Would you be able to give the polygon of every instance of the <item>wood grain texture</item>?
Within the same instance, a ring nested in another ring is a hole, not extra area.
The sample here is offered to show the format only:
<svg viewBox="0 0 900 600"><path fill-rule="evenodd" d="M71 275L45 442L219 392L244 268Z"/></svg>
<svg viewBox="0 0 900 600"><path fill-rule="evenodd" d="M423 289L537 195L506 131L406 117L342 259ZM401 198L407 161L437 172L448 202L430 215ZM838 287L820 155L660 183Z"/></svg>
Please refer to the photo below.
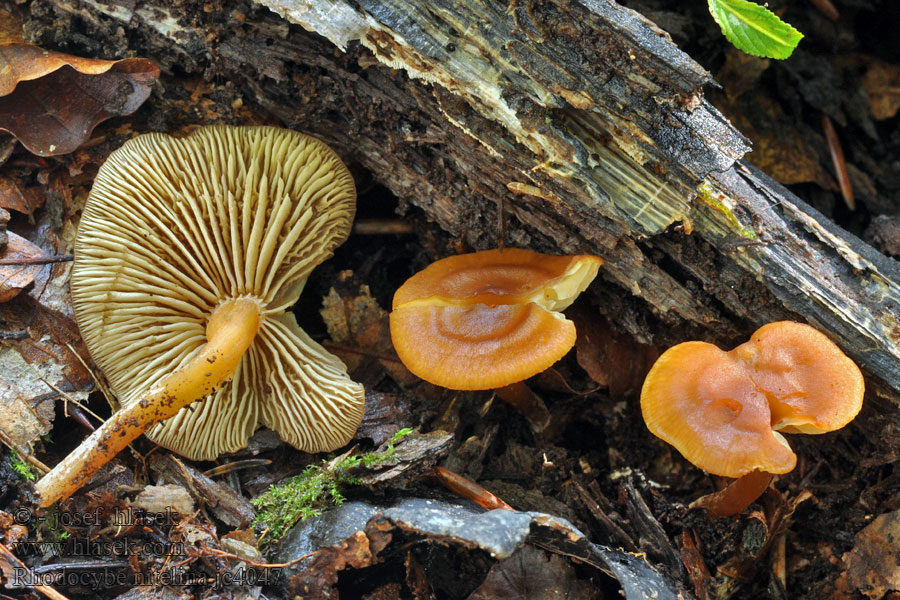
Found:
<svg viewBox="0 0 900 600"><path fill-rule="evenodd" d="M371 0L261 0L282 17L248 5L236 5L246 19L236 23L227 12L198 13L191 21L175 18L162 0L142 3L138 11L89 0L35 0L58 20L74 19L97 36L120 26L137 33L132 50L183 72L224 78L241 86L251 98L289 126L320 136L347 158L361 163L400 198L402 210L420 210L443 228L480 249L495 245L496 205L503 199L510 216L508 243L548 251L597 254L606 261L601 274L611 286L593 285L604 313L639 340L667 344L691 335L726 344L739 340L764 322L795 317L821 328L877 380L900 392L900 274L896 265L826 219L789 192L739 159L750 149L746 140L703 97L703 86L712 84L711 76L673 45L668 35L637 13L607 0L553 0L546 2Z"/></svg>

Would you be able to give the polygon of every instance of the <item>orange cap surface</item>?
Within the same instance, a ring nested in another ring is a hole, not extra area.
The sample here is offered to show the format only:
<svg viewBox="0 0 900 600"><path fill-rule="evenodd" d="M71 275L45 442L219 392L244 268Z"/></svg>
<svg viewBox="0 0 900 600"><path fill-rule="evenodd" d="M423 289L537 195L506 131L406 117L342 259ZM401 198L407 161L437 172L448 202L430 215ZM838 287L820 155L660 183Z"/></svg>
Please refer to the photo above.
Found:
<svg viewBox="0 0 900 600"><path fill-rule="evenodd" d="M468 306L420 306L396 309L390 316L391 333L395 348L401 360L413 374L431 383L452 389L467 390L492 389L523 380L548 368L568 352L575 343L576 333L574 324L535 304L523 304L491 306L480 304Z"/></svg>
<svg viewBox="0 0 900 600"><path fill-rule="evenodd" d="M558 312L569 306L594 278L603 260L586 255L569 257L544 255L529 250L505 249L454 256L437 261L411 278L395 292L390 322L392 339L399 357L411 372L426 381L452 389L473 390L500 387L525 379L548 368L568 352L576 342L575 326Z"/></svg>
<svg viewBox="0 0 900 600"><path fill-rule="evenodd" d="M796 457L777 430L792 433L823 433L841 428L854 418L861 408L864 387L861 373L854 363L823 334L807 325L790 322L778 322L759 328L748 342L727 353L705 342L685 342L667 350L653 366L644 383L641 396L642 413L650 431L678 449L686 459L707 472L728 477L739 477L755 470L777 473L787 473L796 465Z"/></svg>
<svg viewBox="0 0 900 600"><path fill-rule="evenodd" d="M772 414L772 429L791 433L818 434L840 429L852 420L861 409L864 392L864 379L857 365L848 357L825 335L809 325L793 322L776 322L764 326L754 333L750 341L731 351L752 367L752 379L766 394Z"/></svg>
<svg viewBox="0 0 900 600"><path fill-rule="evenodd" d="M642 388L641 405L645 422L652 433L672 445L690 462L707 472L728 477L738 477L754 470L782 473L790 472L796 466L796 456L770 425L770 413L765 396L751 381L745 364L712 344L694 341L680 344L666 351L651 368Z"/></svg>

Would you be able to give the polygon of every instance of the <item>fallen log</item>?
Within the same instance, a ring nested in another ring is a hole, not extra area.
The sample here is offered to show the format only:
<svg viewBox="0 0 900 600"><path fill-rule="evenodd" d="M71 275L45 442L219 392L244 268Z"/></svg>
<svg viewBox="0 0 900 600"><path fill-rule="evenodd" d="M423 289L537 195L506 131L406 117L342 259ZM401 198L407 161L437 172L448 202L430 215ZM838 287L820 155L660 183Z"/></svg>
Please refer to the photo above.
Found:
<svg viewBox="0 0 900 600"><path fill-rule="evenodd" d="M421 212L477 249L497 245L498 206L507 213L508 244L572 253L596 253L606 260L602 277L616 286L594 286L607 317L640 340L664 344L689 336L727 343L742 339L762 322L797 317L825 331L893 396L900 391L900 273L896 264L837 226L742 159L749 144L703 97L703 86L715 85L710 75L675 47L668 35L637 13L607 0L512 0L508 5L480 0L260 0L277 15L255 5L236 4L227 8L192 1L107 4L96 0L34 0L30 27L39 41L50 31L78 31L99 40L119 40L122 27L129 32L130 46L100 45L155 58L166 69L229 80L288 126L319 135L348 159L360 163L401 199L401 210Z"/></svg>

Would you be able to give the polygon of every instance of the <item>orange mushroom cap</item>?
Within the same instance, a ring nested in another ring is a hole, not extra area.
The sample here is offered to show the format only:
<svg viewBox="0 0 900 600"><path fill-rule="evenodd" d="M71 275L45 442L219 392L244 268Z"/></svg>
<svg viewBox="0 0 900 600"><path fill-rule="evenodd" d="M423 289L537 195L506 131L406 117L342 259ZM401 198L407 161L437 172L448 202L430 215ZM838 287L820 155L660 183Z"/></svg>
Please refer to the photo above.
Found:
<svg viewBox="0 0 900 600"><path fill-rule="evenodd" d="M864 379L857 365L823 334L811 326L794 322L776 322L764 326L754 333L750 341L736 348L732 352L753 368L752 377L758 387L766 393L772 415L772 429L788 433L818 434L840 429L851 421L861 409L864 392Z"/></svg>
<svg viewBox="0 0 900 600"><path fill-rule="evenodd" d="M452 389L473 390L501 387L527 378L548 368L569 351L575 343L575 326L558 312L569 306L594 278L603 261L597 257L585 255L567 257L546 255L523 249L506 249L479 252L445 258L434 263L412 277L395 293L390 321L392 338L399 357L411 372L426 381Z"/></svg>
<svg viewBox="0 0 900 600"><path fill-rule="evenodd" d="M769 408L765 397L749 378L746 365L730 354L709 343L693 341L680 344L664 352L651 369L642 387L641 406L645 422L652 433L672 445L690 462L707 472L728 477L738 477L753 470L783 473L791 471L796 466L796 457L782 436L771 429Z"/></svg>
<svg viewBox="0 0 900 600"><path fill-rule="evenodd" d="M787 473L795 467L796 456L776 429L788 432L821 433L838 429L851 421L860 410L864 391L862 376L855 364L823 334L807 325L779 321L760 328L748 342L727 353L706 342L685 342L667 350L652 367L643 385L641 397L642 414L650 431L678 449L686 459L707 472L728 477L739 477L756 470L772 473Z"/></svg>

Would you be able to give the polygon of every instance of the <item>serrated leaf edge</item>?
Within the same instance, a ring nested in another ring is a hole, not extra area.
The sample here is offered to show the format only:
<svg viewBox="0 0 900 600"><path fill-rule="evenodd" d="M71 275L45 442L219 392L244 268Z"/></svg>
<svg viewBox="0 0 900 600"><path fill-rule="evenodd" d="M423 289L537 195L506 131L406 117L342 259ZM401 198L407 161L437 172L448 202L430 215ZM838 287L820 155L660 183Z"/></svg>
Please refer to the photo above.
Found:
<svg viewBox="0 0 900 600"><path fill-rule="evenodd" d="M754 56L767 58L784 59L789 57L800 41L804 38L804 34L763 6L746 0L708 0L709 11L727 39L740 50ZM737 35L735 30L727 20L729 14L737 15L742 9L745 13L750 10L750 14L762 12L775 17L780 25L785 27L790 37L799 36L794 44L771 33L769 29L759 27L753 23L743 20L739 23L771 40L777 48L782 48L781 52L761 52L755 48L749 48L753 44Z"/></svg>

